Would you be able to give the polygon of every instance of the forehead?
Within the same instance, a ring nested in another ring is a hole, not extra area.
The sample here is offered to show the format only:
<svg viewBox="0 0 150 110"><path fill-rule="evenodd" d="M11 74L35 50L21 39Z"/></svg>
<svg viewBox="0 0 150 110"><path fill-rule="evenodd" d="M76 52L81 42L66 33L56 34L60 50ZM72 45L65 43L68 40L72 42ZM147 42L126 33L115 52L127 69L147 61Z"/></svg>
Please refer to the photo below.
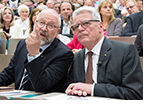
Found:
<svg viewBox="0 0 150 110"><path fill-rule="evenodd" d="M112 5L110 2L103 2L102 6L109 5L109 6Z"/></svg>
<svg viewBox="0 0 150 110"><path fill-rule="evenodd" d="M10 9L7 8L3 11L6 12L11 12Z"/></svg>
<svg viewBox="0 0 150 110"><path fill-rule="evenodd" d="M79 13L75 16L75 23L78 22L84 21L87 20L91 20L92 18L92 13L88 11L83 11Z"/></svg>
<svg viewBox="0 0 150 110"><path fill-rule="evenodd" d="M134 2L131 1L126 4L127 6L134 5Z"/></svg>
<svg viewBox="0 0 150 110"><path fill-rule="evenodd" d="M58 20L59 18L57 17L60 17L55 14L51 12L45 12L47 11L44 12L39 14L38 19L44 21L49 22L54 21L52 22L57 22L58 24Z"/></svg>
<svg viewBox="0 0 150 110"><path fill-rule="evenodd" d="M29 11L25 8L24 8L20 10L20 12L25 11Z"/></svg>
<svg viewBox="0 0 150 110"><path fill-rule="evenodd" d="M61 5L61 9L64 8L71 8L71 4L66 2L65 2Z"/></svg>

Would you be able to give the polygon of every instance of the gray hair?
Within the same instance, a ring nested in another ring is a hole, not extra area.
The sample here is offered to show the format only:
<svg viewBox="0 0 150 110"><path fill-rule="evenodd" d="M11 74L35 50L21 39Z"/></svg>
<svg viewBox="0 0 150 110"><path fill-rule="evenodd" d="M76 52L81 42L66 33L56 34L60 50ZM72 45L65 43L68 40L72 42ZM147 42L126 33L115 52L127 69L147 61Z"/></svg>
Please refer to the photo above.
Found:
<svg viewBox="0 0 150 110"><path fill-rule="evenodd" d="M39 20L39 17L43 11L49 11L54 14L58 16L59 26L60 28L61 24L61 19L58 14L54 9L52 9L48 8L43 10L37 15L36 20Z"/></svg>
<svg viewBox="0 0 150 110"><path fill-rule="evenodd" d="M85 6L81 7L77 9L73 12L73 22L74 24L75 16L82 12L86 12L84 11L89 12L93 15L92 16L93 20L99 20L101 23L101 18L99 13L94 7L88 6Z"/></svg>
<svg viewBox="0 0 150 110"><path fill-rule="evenodd" d="M26 4L21 4L18 8L18 13L19 15L22 9L27 9L27 10L29 14L29 10L28 6L24 5Z"/></svg>

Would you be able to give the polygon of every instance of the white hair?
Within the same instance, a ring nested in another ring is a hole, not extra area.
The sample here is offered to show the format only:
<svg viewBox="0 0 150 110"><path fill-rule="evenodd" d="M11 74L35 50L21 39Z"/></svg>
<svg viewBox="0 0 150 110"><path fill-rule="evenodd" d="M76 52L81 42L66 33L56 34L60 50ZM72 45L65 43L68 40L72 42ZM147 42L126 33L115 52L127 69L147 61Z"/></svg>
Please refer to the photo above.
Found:
<svg viewBox="0 0 150 110"><path fill-rule="evenodd" d="M61 19L58 14L54 9L48 8L43 10L37 15L36 20L40 20L39 19L40 14L44 11L49 11L54 14L58 16L59 26L60 28L61 24Z"/></svg>
<svg viewBox="0 0 150 110"><path fill-rule="evenodd" d="M101 21L101 18L99 13L94 7L88 6L84 6L82 7L81 7L77 9L73 12L73 23L75 20L75 16L82 12L90 12L92 15L93 20L97 20Z"/></svg>
<svg viewBox="0 0 150 110"><path fill-rule="evenodd" d="M29 14L29 10L28 6L24 5L26 4L21 4L18 8L18 13L19 15L22 9L26 9L28 12Z"/></svg>

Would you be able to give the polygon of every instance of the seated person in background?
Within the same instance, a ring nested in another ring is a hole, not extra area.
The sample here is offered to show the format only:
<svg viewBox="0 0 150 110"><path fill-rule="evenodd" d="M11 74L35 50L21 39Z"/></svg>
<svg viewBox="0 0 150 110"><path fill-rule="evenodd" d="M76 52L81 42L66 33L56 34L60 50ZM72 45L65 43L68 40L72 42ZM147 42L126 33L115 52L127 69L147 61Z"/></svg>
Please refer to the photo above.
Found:
<svg viewBox="0 0 150 110"><path fill-rule="evenodd" d="M3 31L6 37L6 39L9 39L11 36L10 31L12 27L14 24L14 15L13 11L11 7L6 7L8 6L4 7L3 7L0 12L0 16L1 20L0 21L0 30Z"/></svg>
<svg viewBox="0 0 150 110"><path fill-rule="evenodd" d="M36 16L42 11L38 8L34 8L36 9L33 9L29 17L29 32L30 34L33 30L34 25L36 22Z"/></svg>
<svg viewBox="0 0 150 110"><path fill-rule="evenodd" d="M55 38L60 31L60 27L59 16L55 10L51 9L46 9L42 11L41 11L37 17L36 21L37 20L33 30L30 35L26 40L22 40L19 42L14 55L11 60L9 64L0 74L0 86L7 86L14 82L15 82L15 89L24 90L28 90L47 93L50 92L64 92L64 91L66 87L65 82L66 84L67 74L68 68L69 68L73 58L73 53L68 49L66 45L65 45L56 38Z"/></svg>
<svg viewBox="0 0 150 110"><path fill-rule="evenodd" d="M132 14L131 15L127 17L126 22L127 23L123 31L122 30L122 35L120 36L130 36L138 34L137 33L137 31L140 25L143 24L143 11L140 12Z"/></svg>
<svg viewBox="0 0 150 110"><path fill-rule="evenodd" d="M0 11L0 19L1 17L0 24L0 32L3 32L5 37L6 37L7 41L6 42L6 53L7 55L7 51L9 46L9 39L10 39L12 34L11 33L12 28L14 25L14 14L12 8L10 7L4 6L6 7L3 7Z"/></svg>
<svg viewBox="0 0 150 110"><path fill-rule="evenodd" d="M28 19L29 13L29 8L25 5L23 4L19 6L18 9L18 13L20 17L21 18L18 18L15 22L15 26L14 24L13 28L10 33L12 36L12 38L27 38L29 34L29 17Z"/></svg>
<svg viewBox="0 0 150 110"><path fill-rule="evenodd" d="M136 47L138 51L139 55L139 56L143 57L143 25L144 24L140 25L138 31L137 32L137 36L134 44L135 44Z"/></svg>
<svg viewBox="0 0 150 110"><path fill-rule="evenodd" d="M68 43L67 46L74 54L84 48L84 46L79 42L76 34L74 34L73 39L72 38L71 42Z"/></svg>
<svg viewBox="0 0 150 110"><path fill-rule="evenodd" d="M61 14L62 18L61 23L61 27L60 25L61 30L62 31L59 33L64 35L72 38L73 36L73 34L69 26L70 25L70 21L68 20L70 20L70 16L71 16L74 9L73 4L72 6L71 2L63 2L60 7Z"/></svg>
<svg viewBox="0 0 150 110"><path fill-rule="evenodd" d="M83 96L91 95L94 96L114 98L127 99L142 99L143 97L143 76L139 59L138 53L134 45L126 43L120 42L105 38L103 34L103 26L98 12L95 8L91 7L84 6L84 7L79 8L73 12L73 21L74 25L72 26L76 35L77 35L79 42L86 47L74 55L74 58L72 66L70 69L70 79L73 83L69 85L67 89L66 90L66 94L76 95Z"/></svg>
<svg viewBox="0 0 150 110"><path fill-rule="evenodd" d="M105 31L106 31L108 37L109 36L120 36L122 31L122 20L119 18L115 18L114 14L114 10L113 5L111 0L103 0L98 7L98 12L100 13L102 21L103 26Z"/></svg>
<svg viewBox="0 0 150 110"><path fill-rule="evenodd" d="M128 11L129 15L136 13L140 12L139 11L138 7L137 9L137 4L135 0L127 0L126 3L126 7Z"/></svg>
<svg viewBox="0 0 150 110"><path fill-rule="evenodd" d="M143 0L136 0L137 4L137 9L138 7L139 11L143 11Z"/></svg>

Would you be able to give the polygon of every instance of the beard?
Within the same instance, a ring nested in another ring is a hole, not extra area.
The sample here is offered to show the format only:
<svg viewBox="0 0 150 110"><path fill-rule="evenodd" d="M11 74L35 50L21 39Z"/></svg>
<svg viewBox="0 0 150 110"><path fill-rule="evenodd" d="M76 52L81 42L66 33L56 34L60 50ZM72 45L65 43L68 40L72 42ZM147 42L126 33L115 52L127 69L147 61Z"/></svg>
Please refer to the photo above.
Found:
<svg viewBox="0 0 150 110"><path fill-rule="evenodd" d="M40 33L43 33L45 35L45 38L41 38L41 43L40 44L42 46L49 44L53 41L57 33L55 33L55 35L53 37L49 37L49 35L47 34L47 32L40 31ZM46 38L46 39L45 39Z"/></svg>

